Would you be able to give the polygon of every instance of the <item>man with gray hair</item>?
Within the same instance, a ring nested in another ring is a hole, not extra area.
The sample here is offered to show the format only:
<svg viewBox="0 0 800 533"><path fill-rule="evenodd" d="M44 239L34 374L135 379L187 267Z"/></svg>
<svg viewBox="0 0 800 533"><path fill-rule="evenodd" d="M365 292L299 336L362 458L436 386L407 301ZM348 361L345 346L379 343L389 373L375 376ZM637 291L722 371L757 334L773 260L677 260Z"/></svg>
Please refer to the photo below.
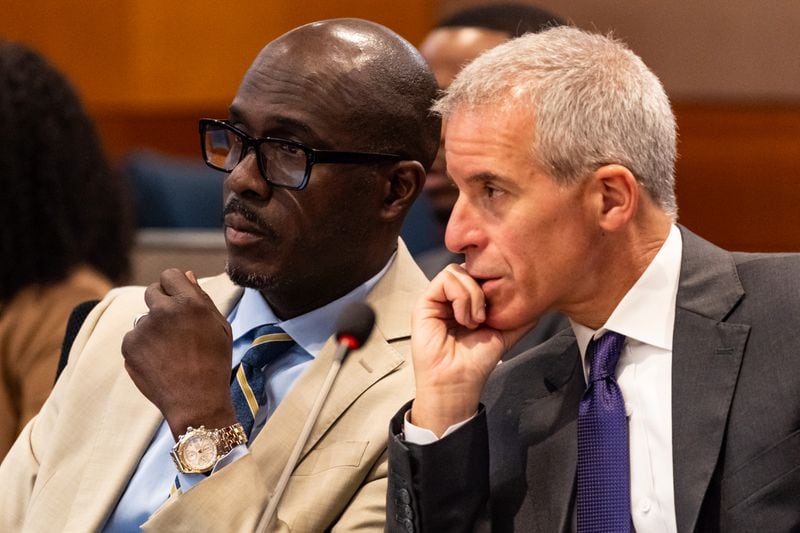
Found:
<svg viewBox="0 0 800 533"><path fill-rule="evenodd" d="M563 27L521 37L488 51L463 70L435 108L445 119L447 167L460 192L445 235L448 247L467 256L464 265L449 265L430 285L412 315L412 342L417 397L392 419L387 520L389 531L662 531L793 531L800 527L800 334L800 255L727 253L676 224L674 184L676 123L660 81L626 45L609 38ZM498 366L503 351L551 309L567 314L573 327L542 345Z"/></svg>

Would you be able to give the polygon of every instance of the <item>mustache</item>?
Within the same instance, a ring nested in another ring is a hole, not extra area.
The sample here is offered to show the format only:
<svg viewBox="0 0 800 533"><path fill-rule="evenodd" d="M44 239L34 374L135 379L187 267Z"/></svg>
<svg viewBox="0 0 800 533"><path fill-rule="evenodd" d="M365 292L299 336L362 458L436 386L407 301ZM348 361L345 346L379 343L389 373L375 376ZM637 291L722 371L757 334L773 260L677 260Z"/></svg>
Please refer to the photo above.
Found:
<svg viewBox="0 0 800 533"><path fill-rule="evenodd" d="M235 197L228 201L223 210L223 224L224 222L224 217L229 214L235 213L240 215L249 222L256 225L263 233L270 235L274 235L274 231L270 224L265 221L253 210L238 198Z"/></svg>
<svg viewBox="0 0 800 533"><path fill-rule="evenodd" d="M267 224L251 209L247 206L238 198L233 198L224 206L223 213L223 217L229 214L235 213L241 215L247 221L257 225L262 230Z"/></svg>

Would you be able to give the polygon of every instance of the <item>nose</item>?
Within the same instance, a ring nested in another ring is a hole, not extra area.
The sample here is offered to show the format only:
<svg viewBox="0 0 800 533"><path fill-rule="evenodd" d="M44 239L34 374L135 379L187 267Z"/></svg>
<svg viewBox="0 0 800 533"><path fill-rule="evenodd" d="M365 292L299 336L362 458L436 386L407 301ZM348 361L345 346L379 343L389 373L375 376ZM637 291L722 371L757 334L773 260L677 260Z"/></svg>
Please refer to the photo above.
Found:
<svg viewBox="0 0 800 533"><path fill-rule="evenodd" d="M469 248L479 248L484 244L485 236L482 226L479 222L476 211L463 194L460 193L451 213L445 232L445 245L452 252L465 254Z"/></svg>
<svg viewBox="0 0 800 533"><path fill-rule="evenodd" d="M247 152L243 158L226 177L224 184L226 192L231 192L243 197L257 199L265 199L271 194L271 188L269 184L262 176L259 169L257 159L255 152L252 149Z"/></svg>

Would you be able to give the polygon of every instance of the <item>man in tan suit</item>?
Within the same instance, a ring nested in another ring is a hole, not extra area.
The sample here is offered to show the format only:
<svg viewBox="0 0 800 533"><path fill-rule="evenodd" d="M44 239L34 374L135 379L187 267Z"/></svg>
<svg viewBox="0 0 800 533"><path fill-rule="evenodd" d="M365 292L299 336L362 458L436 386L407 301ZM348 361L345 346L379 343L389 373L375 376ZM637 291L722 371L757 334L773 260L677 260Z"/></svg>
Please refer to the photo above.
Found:
<svg viewBox="0 0 800 533"><path fill-rule="evenodd" d="M295 531L383 530L387 469L385 420L412 396L413 379L409 363L410 307L427 283L398 237L403 218L421 188L438 145L439 121L426 111L437 90L434 78L414 48L386 28L366 21L342 19L306 25L281 36L262 51L244 77L226 121L201 120L205 162L228 173L225 179L225 232L229 255L227 274L197 282L191 274L169 269L151 287L116 289L89 315L73 346L70 361L41 413L27 426L0 468L0 531L130 531L250 531L267 505L333 359L335 318L352 300L367 300L377 313L376 328L363 348L346 359L282 496L271 528ZM273 322L297 344L258 371L266 385L253 412L253 431L245 431L231 397L232 370L247 356L257 328Z"/></svg>

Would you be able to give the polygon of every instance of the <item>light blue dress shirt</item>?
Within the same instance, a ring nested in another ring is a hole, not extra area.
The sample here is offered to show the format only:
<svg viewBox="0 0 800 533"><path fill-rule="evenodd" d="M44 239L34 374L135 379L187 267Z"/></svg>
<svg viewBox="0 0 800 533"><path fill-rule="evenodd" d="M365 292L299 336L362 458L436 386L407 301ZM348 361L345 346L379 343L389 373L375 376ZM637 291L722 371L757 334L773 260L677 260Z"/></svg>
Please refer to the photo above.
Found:
<svg viewBox="0 0 800 533"><path fill-rule="evenodd" d="M369 280L346 295L320 308L285 321L280 321L257 290L245 289L242 297L227 319L231 324L233 341L232 360L232 369L237 366L252 342L256 328L265 324L277 324L298 343L276 362L266 367L266 403L261 409L268 409L267 416L260 410L256 420L268 418L334 332L337 319L343 308L352 302L363 300L388 269L394 259L394 255L384 268ZM115 508L104 526L103 531L111 533L138 532L141 526L168 498L177 470L170 456L170 452L175 443L167 422L162 421ZM179 473L180 488L184 493L206 477L202 474L185 474ZM244 445L234 449L219 462L212 473L249 452Z"/></svg>

